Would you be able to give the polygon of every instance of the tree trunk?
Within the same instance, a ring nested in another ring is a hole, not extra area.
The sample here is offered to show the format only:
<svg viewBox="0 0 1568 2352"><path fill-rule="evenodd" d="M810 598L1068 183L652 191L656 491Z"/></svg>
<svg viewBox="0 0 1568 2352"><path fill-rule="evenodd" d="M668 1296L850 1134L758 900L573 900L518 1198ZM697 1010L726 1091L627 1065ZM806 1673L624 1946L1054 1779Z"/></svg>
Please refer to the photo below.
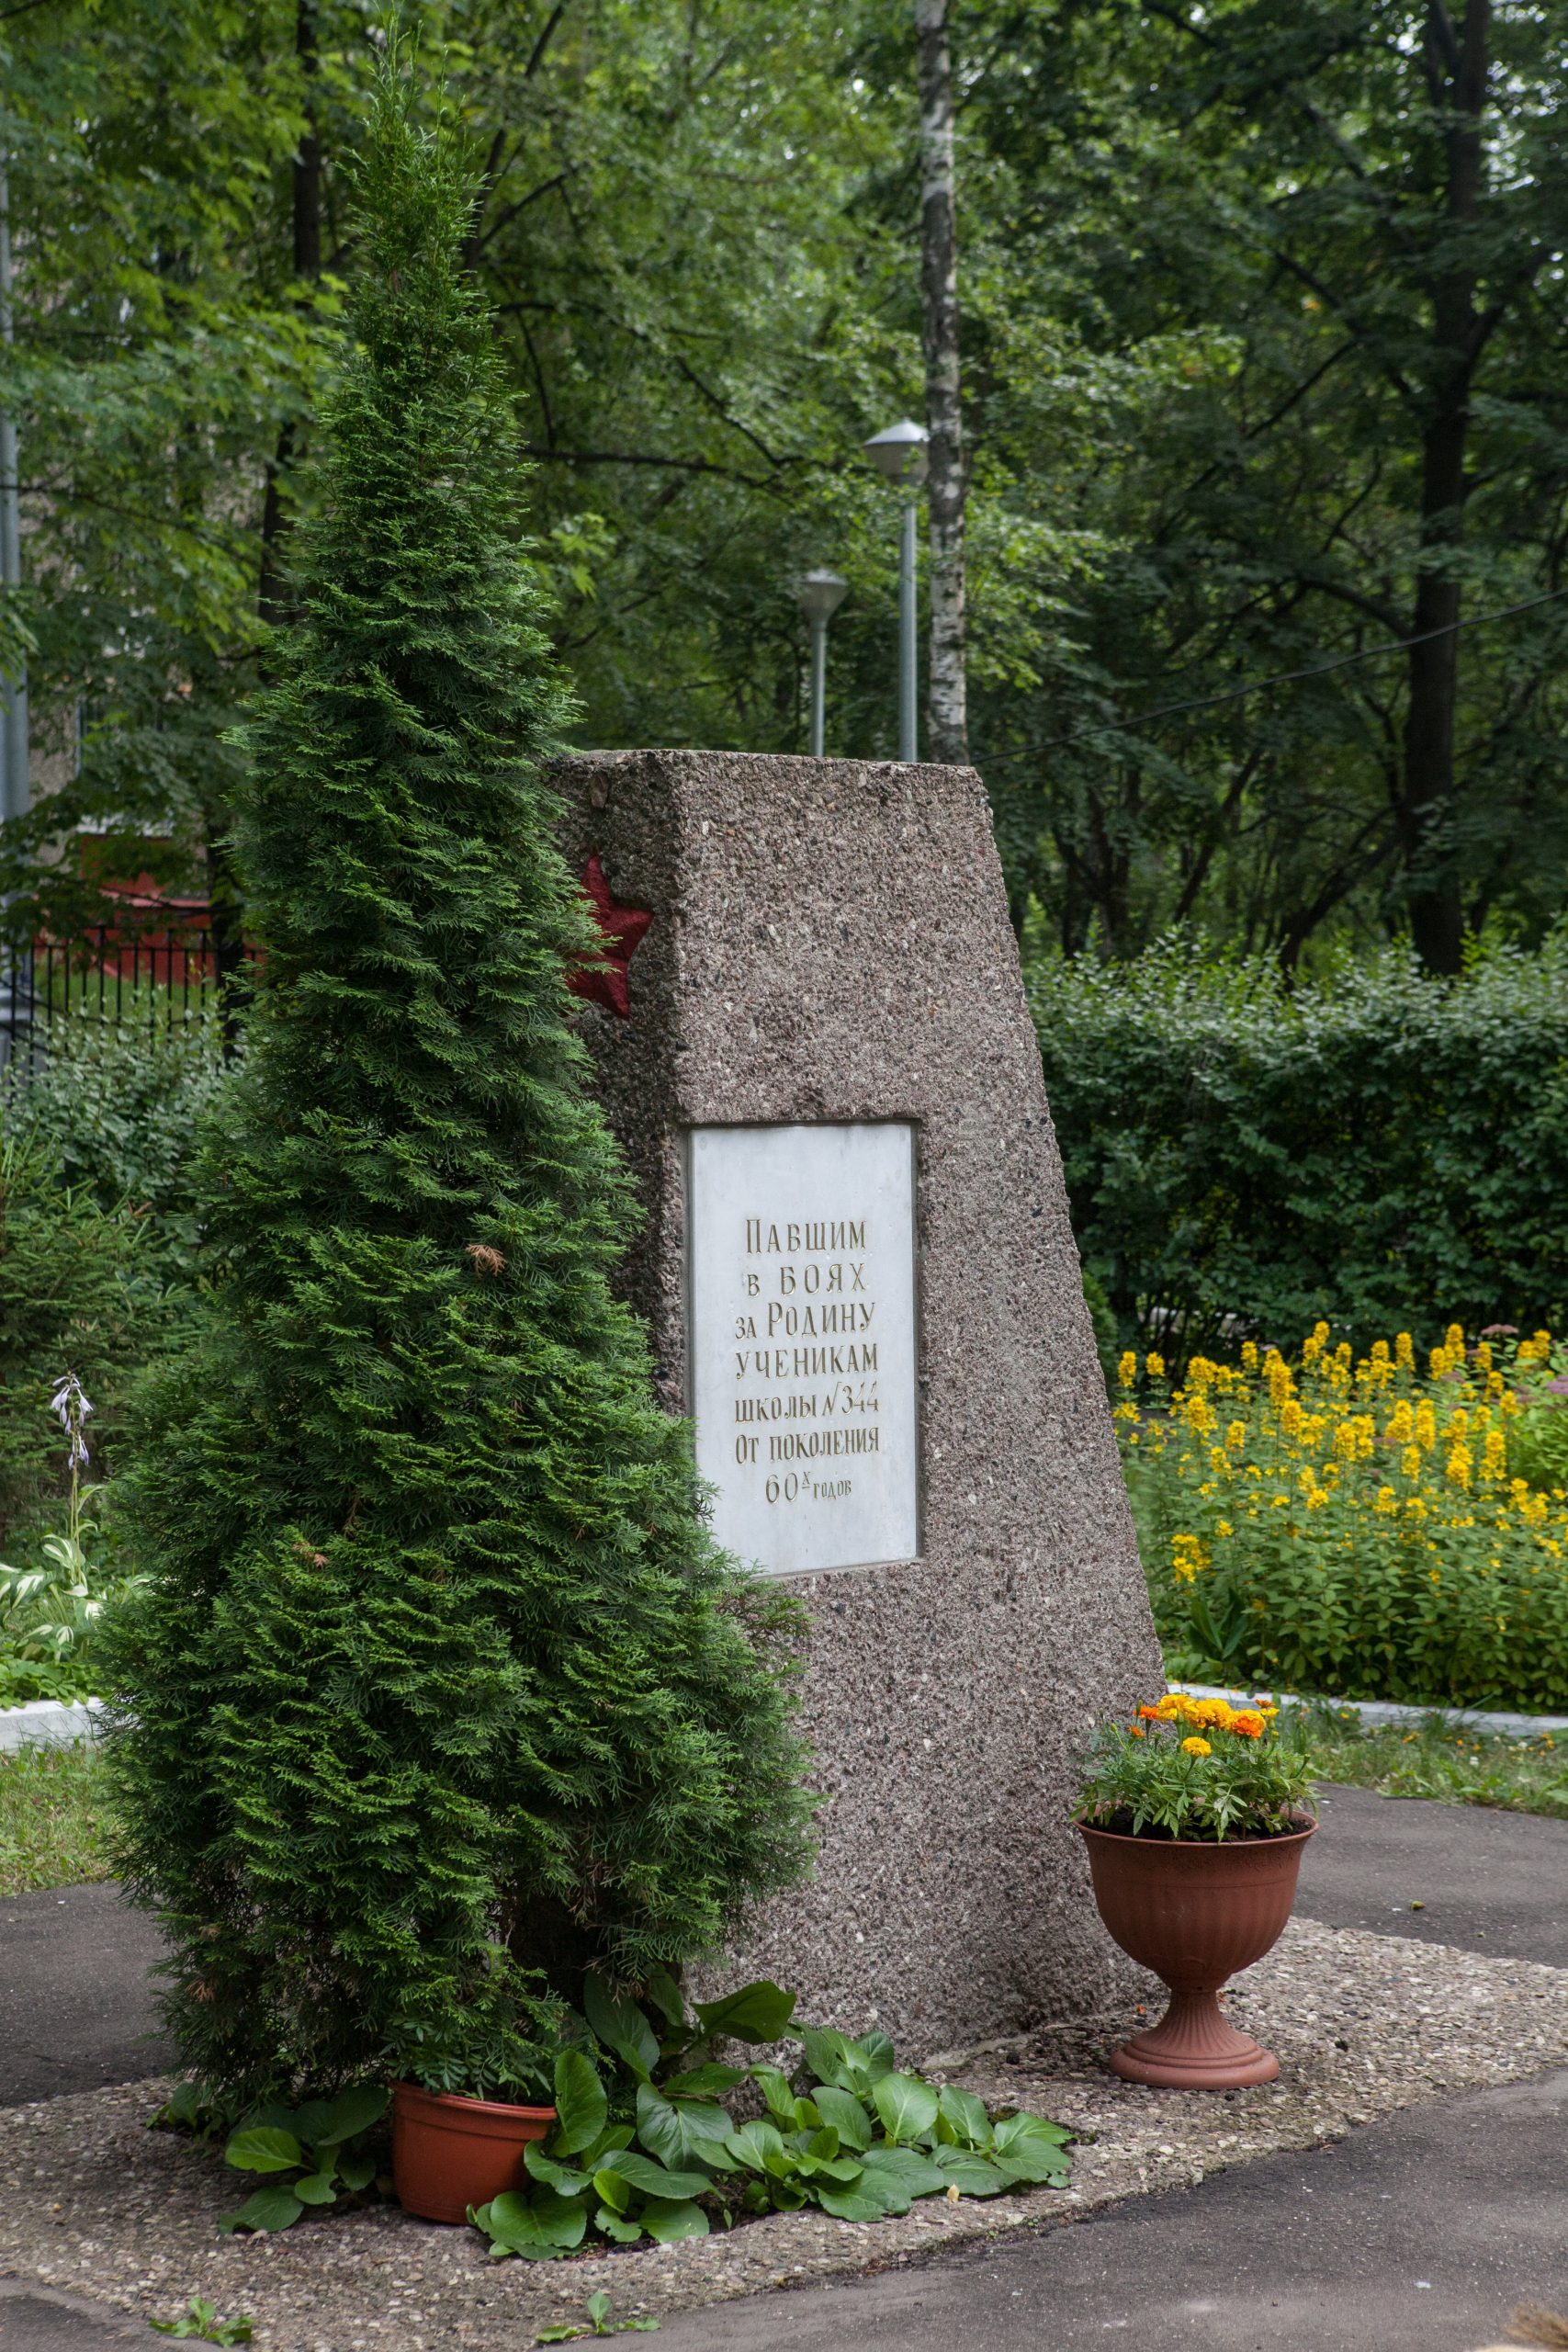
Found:
<svg viewBox="0 0 1568 2352"><path fill-rule="evenodd" d="M1461 967L1463 929L1460 876L1451 840L1458 789L1454 759L1461 591L1450 567L1462 535L1471 388L1479 345L1474 259L1466 243L1450 243L1452 262L1431 284L1433 340L1429 411L1423 437L1420 557L1411 634L1409 681L1403 800L1397 813L1413 940L1423 963L1434 973L1456 974ZM1484 166L1481 123L1486 95L1491 0L1467 0L1460 44L1441 0L1428 0L1427 72L1440 87L1449 122L1445 133L1447 238L1462 240L1478 215Z"/></svg>
<svg viewBox="0 0 1568 2352"><path fill-rule="evenodd" d="M965 483L961 407L959 317L957 294L953 74L948 33L948 0L916 0L921 164L921 290L928 424L931 593L928 728L930 755L937 763L967 763L964 548Z"/></svg>

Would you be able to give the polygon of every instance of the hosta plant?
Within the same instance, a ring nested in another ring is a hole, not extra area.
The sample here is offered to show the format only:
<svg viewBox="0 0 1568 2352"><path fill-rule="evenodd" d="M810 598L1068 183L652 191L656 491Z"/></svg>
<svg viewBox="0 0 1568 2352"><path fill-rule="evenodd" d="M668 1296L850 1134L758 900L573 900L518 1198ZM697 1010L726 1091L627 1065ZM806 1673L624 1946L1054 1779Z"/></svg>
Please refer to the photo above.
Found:
<svg viewBox="0 0 1568 2352"><path fill-rule="evenodd" d="M387 2111L388 2093L378 2086L362 2086L346 2090L330 2101L313 2100L293 2109L273 2102L261 2108L227 2139L224 2160L240 2172L265 2177L239 2211L219 2222L221 2231L270 2231L290 2226L307 2209L332 2207L345 2198L359 2198L371 2188L378 2173L377 2160L360 2144Z"/></svg>
<svg viewBox="0 0 1568 2352"><path fill-rule="evenodd" d="M1156 1703L1141 1705L1132 1724L1108 1723L1100 1726L1082 1786L1079 1819L1090 1827L1145 1837L1208 1841L1291 1834L1313 1813L1311 1761L1306 1748L1280 1736L1277 1709L1269 1705L1236 1710L1221 1699L1200 1700L1171 1690Z"/></svg>
<svg viewBox="0 0 1568 2352"><path fill-rule="evenodd" d="M559 2121L548 2138L524 2150L530 2188L502 2194L471 2214L497 2257L557 2258L596 2238L626 2245L698 2236L751 2215L811 2206L857 2222L908 2211L914 2199L932 2195L991 2197L1014 2185L1062 2181L1068 2168L1064 2128L1016 2111L993 2120L976 2096L897 2070L887 2037L874 2032L856 2041L833 2030L804 2030L803 2062L791 2075L773 2065L720 2064L710 2053L716 2041L773 2041L789 2027L795 1996L762 1982L686 2016L679 1988L666 1976L649 1988L661 2028L637 2004L591 1983L586 2007L594 2039L621 2064L610 2081L583 2049L567 2049L557 2061L553 2096ZM728 2102L739 2092L761 2092L766 2115L738 2121Z"/></svg>

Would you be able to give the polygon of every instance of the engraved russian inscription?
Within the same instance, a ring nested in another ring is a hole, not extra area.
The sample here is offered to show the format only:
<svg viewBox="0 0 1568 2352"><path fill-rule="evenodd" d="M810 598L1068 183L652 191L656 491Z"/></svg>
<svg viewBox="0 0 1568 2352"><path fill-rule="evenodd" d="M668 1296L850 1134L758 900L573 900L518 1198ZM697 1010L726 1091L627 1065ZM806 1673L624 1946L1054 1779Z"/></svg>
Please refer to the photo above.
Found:
<svg viewBox="0 0 1568 2352"><path fill-rule="evenodd" d="M688 1362L699 1471L716 1487L715 1532L724 1546L769 1573L796 1573L910 1558L918 1544L912 1128L903 1124L697 1128L690 1136L688 1195Z"/></svg>

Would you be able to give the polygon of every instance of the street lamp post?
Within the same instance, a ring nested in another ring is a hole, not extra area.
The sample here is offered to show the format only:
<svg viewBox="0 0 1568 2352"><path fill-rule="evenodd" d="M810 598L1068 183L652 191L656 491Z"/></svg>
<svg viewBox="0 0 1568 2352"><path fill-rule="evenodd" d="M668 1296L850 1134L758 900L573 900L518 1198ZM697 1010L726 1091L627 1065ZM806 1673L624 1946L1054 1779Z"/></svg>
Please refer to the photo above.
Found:
<svg viewBox="0 0 1568 2352"><path fill-rule="evenodd" d="M928 435L924 428L907 417L863 444L867 455L884 476L905 490L900 548L899 616L899 759L909 764L918 760L918 638L917 587L918 534L917 496L926 473Z"/></svg>
<svg viewBox="0 0 1568 2352"><path fill-rule="evenodd" d="M797 598L811 625L812 641L810 696L810 756L819 759L824 757L826 658L828 623L847 593L848 582L830 570L818 569L807 573Z"/></svg>

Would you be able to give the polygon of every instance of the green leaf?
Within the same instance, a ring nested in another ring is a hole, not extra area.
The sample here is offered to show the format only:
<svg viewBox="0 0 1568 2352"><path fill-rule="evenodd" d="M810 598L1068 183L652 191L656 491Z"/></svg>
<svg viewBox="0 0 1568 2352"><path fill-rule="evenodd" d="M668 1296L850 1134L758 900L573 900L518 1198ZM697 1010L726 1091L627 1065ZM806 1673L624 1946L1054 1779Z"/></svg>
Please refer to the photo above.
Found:
<svg viewBox="0 0 1568 2352"><path fill-rule="evenodd" d="M327 2108L323 2128L301 2135L320 2146L333 2146L358 2136L382 2119L388 2110L389 2096L385 2086L366 2085L349 2088L337 2095Z"/></svg>
<svg viewBox="0 0 1568 2352"><path fill-rule="evenodd" d="M713 2187L711 2177L705 2171L671 2169L630 2149L609 2156L594 2177L599 2183L608 2175L627 2183L633 2188L647 2196L680 2200L696 2197Z"/></svg>
<svg viewBox="0 0 1568 2352"><path fill-rule="evenodd" d="M829 2157L814 2156L800 2151L796 2157L795 2171L800 2178L810 2181L827 2180L839 2186L847 2187L860 2180L863 2161L858 2157Z"/></svg>
<svg viewBox="0 0 1568 2352"><path fill-rule="evenodd" d="M778 2040L787 2029L797 1997L768 1980L758 1980L715 2002L694 2004L705 2039L727 2038L751 2043L767 2043Z"/></svg>
<svg viewBox="0 0 1568 2352"><path fill-rule="evenodd" d="M813 2102L824 2125L829 2125L837 2131L841 2146L859 2150L868 2148L872 2143L873 2128L862 2100L849 2091L829 2086L818 2086L813 2095Z"/></svg>
<svg viewBox="0 0 1568 2352"><path fill-rule="evenodd" d="M217 2227L226 2233L238 2230L270 2231L286 2229L298 2220L305 2209L300 2199L281 2184L274 2184L254 2191L237 2212L220 2219Z"/></svg>
<svg viewBox="0 0 1568 2352"><path fill-rule="evenodd" d="M229 2139L224 2153L226 2162L235 2168L254 2173L273 2173L305 2165L304 2151L290 2131L264 2126L239 2131Z"/></svg>
<svg viewBox="0 0 1568 2352"><path fill-rule="evenodd" d="M576 2324L565 2324L547 2327L538 2332L533 2339L536 2346L552 2345L583 2337L592 2333L588 2327Z"/></svg>
<svg viewBox="0 0 1568 2352"><path fill-rule="evenodd" d="M610 2306L610 2296L604 2290L596 2290L586 2298L585 2309L595 2333L605 2333L603 2324L607 2316Z"/></svg>
<svg viewBox="0 0 1568 2352"><path fill-rule="evenodd" d="M1064 2143L1069 2135L1059 2126L1032 2116L1019 2115L997 2122L991 2159L1007 2176L1010 2184L1017 2181L1042 2183L1065 2179L1070 2171L1070 2160Z"/></svg>
<svg viewBox="0 0 1568 2352"><path fill-rule="evenodd" d="M984 2158L957 2148L942 2148L937 2151L935 2160L949 2185L956 2185L964 2194L982 2198L998 2194L1010 2184L1000 2169Z"/></svg>
<svg viewBox="0 0 1568 2352"><path fill-rule="evenodd" d="M785 2154L784 2141L776 2127L757 2118L744 2123L732 2132L728 2143L729 2154L737 2164L753 2170L761 2170L771 2158L783 2157Z"/></svg>
<svg viewBox="0 0 1568 2352"><path fill-rule="evenodd" d="M867 2180L864 2177L849 2188L823 2188L817 2192L816 2202L834 2217L852 2222L870 2222L909 2211L910 2199L892 2181Z"/></svg>
<svg viewBox="0 0 1568 2352"><path fill-rule="evenodd" d="M874 2080L892 2072L895 2066L894 2046L890 2039L879 2030L874 2030L849 2046L858 2056Z"/></svg>
<svg viewBox="0 0 1568 2352"><path fill-rule="evenodd" d="M557 2059L554 2071L554 2097L559 2120L550 2141L553 2154L566 2156L585 2150L597 2141L604 2129L609 2109L606 2092L592 2062L581 2050L567 2049Z"/></svg>
<svg viewBox="0 0 1568 2352"><path fill-rule="evenodd" d="M598 2040L622 2060L640 2081L648 2082L660 2055L660 2044L643 2010L626 1996L614 1994L596 1974L590 1973L584 1986L584 2010L588 2024Z"/></svg>
<svg viewBox="0 0 1568 2352"><path fill-rule="evenodd" d="M339 2158L338 2170L344 2188L351 2192L360 2192L368 2187L376 2177L377 2165L375 2158L371 2155L345 2154Z"/></svg>
<svg viewBox="0 0 1568 2352"><path fill-rule="evenodd" d="M983 2100L971 2094L948 2085L939 2094L939 2114L952 2125L957 2136L957 2144L977 2152L988 2152L993 2143L993 2132Z"/></svg>
<svg viewBox="0 0 1568 2352"><path fill-rule="evenodd" d="M644 1982L645 1994L663 2018L672 2038L679 2044L691 2038L683 1994L679 1983L667 1969L655 1969Z"/></svg>
<svg viewBox="0 0 1568 2352"><path fill-rule="evenodd" d="M710 2063L661 2081L657 2086L666 2098L688 2097L709 2098L727 2093L747 2079L751 2069Z"/></svg>
<svg viewBox="0 0 1568 2352"><path fill-rule="evenodd" d="M870 2074L857 2055L852 2055L852 2046L845 2036L832 2029L805 2028L802 2038L807 2066L819 2082L852 2091L858 2082L869 2083Z"/></svg>
<svg viewBox="0 0 1568 2352"><path fill-rule="evenodd" d="M1063 2147L1075 2137L1070 2130L1052 2120L1025 2112L1016 2112L998 2119L993 2127L996 2144L998 2149L1010 2147L1021 2139L1037 2140Z"/></svg>
<svg viewBox="0 0 1568 2352"><path fill-rule="evenodd" d="M731 2116L719 2106L694 2101L672 2102L649 2085L638 2089L637 2099L637 2133L644 2146L662 2161L674 2166L695 2162L717 2168L726 2167L728 2143L733 2127Z"/></svg>
<svg viewBox="0 0 1568 2352"><path fill-rule="evenodd" d="M768 2066L757 2066L750 2069L751 2075L762 2091L769 2111L784 2130L795 2129L795 2098L789 2081L780 2070Z"/></svg>
<svg viewBox="0 0 1568 2352"><path fill-rule="evenodd" d="M336 2204L338 2191L334 2171L321 2171L307 2175L290 2184L292 2193L307 2206L322 2207Z"/></svg>
<svg viewBox="0 0 1568 2352"><path fill-rule="evenodd" d="M873 2086L873 2100L890 2142L896 2144L917 2140L931 2131L939 2111L939 2096L934 2086L918 2077L896 2072L883 2075Z"/></svg>
<svg viewBox="0 0 1568 2352"><path fill-rule="evenodd" d="M630 2185L617 2174L604 2170L598 2170L593 2174L592 2186L604 2204L615 2212L626 2215L629 2208L633 2193Z"/></svg>
<svg viewBox="0 0 1568 2352"><path fill-rule="evenodd" d="M543 2186L527 2198L516 2191L506 2191L474 2216L478 2226L487 2231L503 2252L532 2259L549 2259L580 2245L586 2232L588 2213L581 2200L562 2199Z"/></svg>
<svg viewBox="0 0 1568 2352"><path fill-rule="evenodd" d="M639 2218L649 2233L657 2243L667 2244L709 2234L710 2226L707 2215L697 2204L688 2201L650 2198L642 2209Z"/></svg>
<svg viewBox="0 0 1568 2352"><path fill-rule="evenodd" d="M601 2205L595 2215L595 2225L604 2234L616 2243L633 2244L638 2241L644 2233L640 2221L622 2216L607 2206Z"/></svg>
<svg viewBox="0 0 1568 2352"><path fill-rule="evenodd" d="M542 2143L531 2142L525 2144L523 2152L525 2167L531 2177L561 2196L577 2196L587 2190L591 2184L591 2176L585 2171L561 2165L553 2157L547 2155Z"/></svg>
<svg viewBox="0 0 1568 2352"><path fill-rule="evenodd" d="M910 2199L942 2191L947 2186L947 2177L930 2157L915 2150L899 2147L886 2148L873 2147L862 2155L863 2185L869 2186L872 2182L897 2181Z"/></svg>

